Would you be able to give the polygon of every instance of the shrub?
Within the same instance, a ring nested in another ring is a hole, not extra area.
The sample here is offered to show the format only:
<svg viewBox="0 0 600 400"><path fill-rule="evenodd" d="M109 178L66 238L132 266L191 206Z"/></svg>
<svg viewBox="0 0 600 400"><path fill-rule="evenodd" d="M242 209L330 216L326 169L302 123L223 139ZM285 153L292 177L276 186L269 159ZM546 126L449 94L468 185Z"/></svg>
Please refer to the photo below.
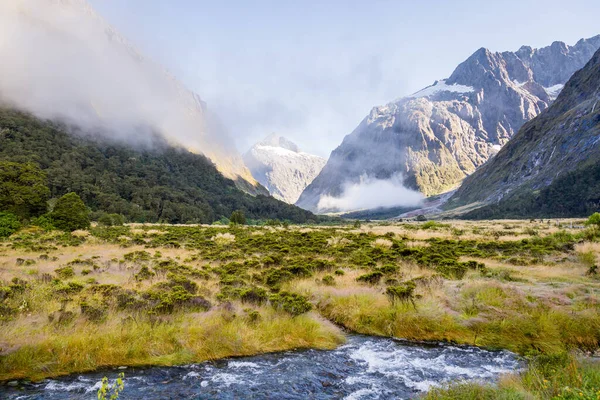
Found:
<svg viewBox="0 0 600 400"><path fill-rule="evenodd" d="M50 215L51 214L44 214L39 217L32 220L31 223L33 226L37 226L41 228L46 231L50 231L54 229L55 229L52 219Z"/></svg>
<svg viewBox="0 0 600 400"><path fill-rule="evenodd" d="M21 225L17 217L13 214L5 212L0 212L0 237L8 237L20 229Z"/></svg>
<svg viewBox="0 0 600 400"><path fill-rule="evenodd" d="M386 264L377 269L384 274L393 274L397 272L399 267L393 264Z"/></svg>
<svg viewBox="0 0 600 400"><path fill-rule="evenodd" d="M596 212L590 216L586 222L586 225L594 225L600 227L600 213Z"/></svg>
<svg viewBox="0 0 600 400"><path fill-rule="evenodd" d="M282 310L294 316L300 315L309 311L312 309L312 305L305 296L300 295L295 293L285 292L281 292L271 296L270 301L274 308Z"/></svg>
<svg viewBox="0 0 600 400"><path fill-rule="evenodd" d="M237 211L233 211L229 219L231 225L245 225L247 221L246 222L246 218L244 214L241 210L235 210Z"/></svg>
<svg viewBox="0 0 600 400"><path fill-rule="evenodd" d="M322 283L329 286L334 286L335 284L335 280L333 276L329 275L325 275L322 279Z"/></svg>
<svg viewBox="0 0 600 400"><path fill-rule="evenodd" d="M89 211L79 196L75 193L71 192L59 198L51 214L51 216L54 226L62 230L71 232L80 229L88 229L90 226L90 218Z"/></svg>
<svg viewBox="0 0 600 400"><path fill-rule="evenodd" d="M73 268L69 266L65 267L61 268L55 269L55 272L59 278L63 279L67 279L71 278L75 276L75 273Z"/></svg>
<svg viewBox="0 0 600 400"><path fill-rule="evenodd" d="M75 294L80 292L84 289L84 285L78 282L73 282L63 283L59 281L55 283L55 292L61 294Z"/></svg>
<svg viewBox="0 0 600 400"><path fill-rule="evenodd" d="M148 266L142 266L139 272L134 276L137 282L141 281L151 279L156 275Z"/></svg>
<svg viewBox="0 0 600 400"><path fill-rule="evenodd" d="M398 302L404 303L411 302L416 309L414 301L414 290L416 289L416 285L413 281L409 281L400 284L396 286L391 286L386 289L386 294L391 303L394 304Z"/></svg>
<svg viewBox="0 0 600 400"><path fill-rule="evenodd" d="M119 214L111 214L103 213L98 219L98 223L103 225L106 226L122 226L124 223L124 218Z"/></svg>
<svg viewBox="0 0 600 400"><path fill-rule="evenodd" d="M383 273L379 271L375 271L360 276L356 278L357 281L367 283L373 285L374 285L380 282L381 278L383 277Z"/></svg>
<svg viewBox="0 0 600 400"><path fill-rule="evenodd" d="M249 303L253 304L260 305L264 303L268 300L268 295L266 290L262 288L256 287L250 287L252 288L247 288L240 291L240 300L244 303Z"/></svg>
<svg viewBox="0 0 600 400"><path fill-rule="evenodd" d="M81 314L89 320L94 322L98 322L104 319L107 314L107 309L104 307L96 306L92 305L85 301L81 301L80 306Z"/></svg>

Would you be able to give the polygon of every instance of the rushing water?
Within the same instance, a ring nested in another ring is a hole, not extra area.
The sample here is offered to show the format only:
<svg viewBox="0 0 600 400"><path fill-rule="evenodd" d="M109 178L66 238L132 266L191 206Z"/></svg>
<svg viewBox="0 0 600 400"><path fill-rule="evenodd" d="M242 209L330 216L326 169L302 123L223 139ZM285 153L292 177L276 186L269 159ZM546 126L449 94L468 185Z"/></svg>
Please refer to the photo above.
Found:
<svg viewBox="0 0 600 400"><path fill-rule="evenodd" d="M294 351L210 362L179 367L130 368L125 370L125 389L121 399L372 399L398 399L414 397L434 386L453 380L483 380L487 382L493 381L501 374L518 370L521 366L515 355L509 352L493 352L471 347L460 347L445 345L415 345L384 338L350 335L346 344L333 351L320 351L316 350ZM0 399L95 399L102 375L115 378L119 371L111 370L45 381L34 384L25 384L20 387L0 386Z"/></svg>

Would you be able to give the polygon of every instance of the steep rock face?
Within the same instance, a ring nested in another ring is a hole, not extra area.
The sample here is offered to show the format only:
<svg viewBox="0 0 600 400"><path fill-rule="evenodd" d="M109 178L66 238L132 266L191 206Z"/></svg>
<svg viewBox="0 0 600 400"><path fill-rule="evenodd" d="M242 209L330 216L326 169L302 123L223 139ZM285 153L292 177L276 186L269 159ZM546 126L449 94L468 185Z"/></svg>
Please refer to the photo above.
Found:
<svg viewBox="0 0 600 400"><path fill-rule="evenodd" d="M379 179L387 179L398 173L402 173L406 185L427 195L434 195L453 188L496 153L523 125L549 106L571 74L583 66L600 46L600 35L590 39L581 40L573 47L557 41L547 48L537 49L523 47L517 52L494 53L482 47L458 67L448 79L439 81L412 95L374 109L331 155L322 172L305 190L297 203L301 207L315 210L322 195L340 196L345 182L357 182L365 175Z"/></svg>
<svg viewBox="0 0 600 400"><path fill-rule="evenodd" d="M285 138L273 134L253 146L244 156L244 160L256 180L268 189L273 197L291 204L295 203L306 186L311 183L325 165L326 159L302 152L294 143Z"/></svg>
<svg viewBox="0 0 600 400"><path fill-rule="evenodd" d="M491 204L483 209L472 212L472 216L491 218L496 217L553 216L582 216L600 208L600 49L583 69L574 74L551 107L530 122L526 123L518 133L497 155L468 178L448 202L448 208L472 204Z"/></svg>
<svg viewBox="0 0 600 400"><path fill-rule="evenodd" d="M30 112L41 118L58 119L89 131L102 132L107 136L138 144L157 133L172 143L208 157L226 177L236 180L239 185L252 192L265 192L253 178L223 127L197 94L190 90L162 67L143 55L111 26L84 0L3 0L0 4L0 55L4 61L0 64L0 100L4 105ZM27 54L26 63L22 64L23 54Z"/></svg>

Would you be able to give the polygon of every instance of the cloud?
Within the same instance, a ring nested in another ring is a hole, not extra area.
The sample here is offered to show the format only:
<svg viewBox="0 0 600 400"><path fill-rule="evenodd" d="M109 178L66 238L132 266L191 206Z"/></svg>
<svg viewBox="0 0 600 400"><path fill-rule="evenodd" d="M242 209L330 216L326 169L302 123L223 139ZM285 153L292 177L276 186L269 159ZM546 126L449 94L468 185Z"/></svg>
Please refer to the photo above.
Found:
<svg viewBox="0 0 600 400"><path fill-rule="evenodd" d="M386 180L371 178L365 175L363 175L358 183L344 183L341 197L335 197L328 195L321 195L317 208L322 212L327 211L351 211L367 209L373 209L382 207L386 208L403 206L407 207L414 206L419 206L423 200L423 195L416 191L406 188L403 184L402 174L398 173Z"/></svg>
<svg viewBox="0 0 600 400"><path fill-rule="evenodd" d="M32 113L41 118L59 119L90 132L100 132L113 138L136 144L151 142L151 138L156 132L172 143L181 145L192 151L205 154L215 162L224 173L234 176L245 167L222 126L208 110L198 96L189 91L157 64L145 58L93 11L84 0L9 0L0 3L0 102Z"/></svg>

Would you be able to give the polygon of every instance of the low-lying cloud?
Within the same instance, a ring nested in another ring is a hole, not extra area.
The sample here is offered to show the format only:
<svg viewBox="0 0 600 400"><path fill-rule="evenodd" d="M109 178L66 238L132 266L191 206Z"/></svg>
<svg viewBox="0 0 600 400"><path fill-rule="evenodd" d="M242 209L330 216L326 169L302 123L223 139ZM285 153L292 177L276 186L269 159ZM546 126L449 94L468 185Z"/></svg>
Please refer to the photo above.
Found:
<svg viewBox="0 0 600 400"><path fill-rule="evenodd" d="M342 194L339 198L328 195L322 195L318 203L318 210L322 212L331 211L351 211L367 209L399 207L406 207L419 206L423 200L423 195L416 191L406 188L403 184L402 174L398 173L385 180L372 178L367 176L362 176L359 182L355 183L348 182L344 184Z"/></svg>
<svg viewBox="0 0 600 400"><path fill-rule="evenodd" d="M163 69L141 55L90 8L84 0L2 0L0 6L0 103L30 112L41 118L58 119L92 132L99 132L132 143L148 143L152 134L158 133L170 142L181 145L193 151L207 155L217 163L237 154L233 145L196 95L189 91ZM235 169L230 159L227 167Z"/></svg>

